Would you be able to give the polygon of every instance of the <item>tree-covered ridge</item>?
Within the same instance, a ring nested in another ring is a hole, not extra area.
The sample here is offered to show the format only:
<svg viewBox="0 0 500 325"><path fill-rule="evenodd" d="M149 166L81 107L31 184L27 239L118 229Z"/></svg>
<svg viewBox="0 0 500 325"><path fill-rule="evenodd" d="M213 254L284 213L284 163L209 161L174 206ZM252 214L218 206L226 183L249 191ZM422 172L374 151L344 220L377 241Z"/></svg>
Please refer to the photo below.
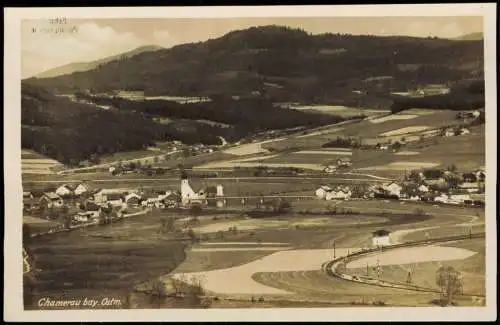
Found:
<svg viewBox="0 0 500 325"><path fill-rule="evenodd" d="M457 41L433 38L359 36L340 34L311 35L300 30L277 26L266 26L231 32L219 38L201 42L181 45L168 49L138 54L125 60L115 60L90 71L80 72L54 78L26 80L30 83L43 85L62 93L69 93L77 89L91 89L98 92L118 89L143 90L150 95L207 96L216 94L245 95L258 91L264 96L274 101L334 101L352 100L349 92L353 89L402 91L422 84L437 83L446 83L472 77L483 78L483 41ZM389 76L393 82L382 82L376 79L381 76Z"/></svg>
<svg viewBox="0 0 500 325"><path fill-rule="evenodd" d="M96 103L112 105L114 108L107 110L91 104L76 103L64 97L58 97L41 88L22 83L22 148L32 149L66 164L75 165L85 160L96 160L99 156L124 151L138 150L155 145L155 141L178 140L188 144L202 143L212 145L221 144L220 136L229 141L237 141L255 132L272 129L283 129L298 126L316 126L340 122L342 118L335 116L328 116L280 108L263 99L247 99L237 100L216 96L212 102L204 103L182 104L162 100L138 102L119 98L106 99L92 98ZM164 124L154 122L154 117L181 118L172 123ZM196 120L210 120L222 122L229 126L207 124Z"/></svg>

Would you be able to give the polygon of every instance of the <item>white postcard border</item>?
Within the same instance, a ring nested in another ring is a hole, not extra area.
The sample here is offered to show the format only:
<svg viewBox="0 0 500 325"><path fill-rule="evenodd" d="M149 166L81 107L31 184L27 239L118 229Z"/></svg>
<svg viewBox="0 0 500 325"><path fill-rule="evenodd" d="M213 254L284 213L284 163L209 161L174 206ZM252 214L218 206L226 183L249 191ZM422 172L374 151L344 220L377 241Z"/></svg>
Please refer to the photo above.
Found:
<svg viewBox="0 0 500 325"><path fill-rule="evenodd" d="M63 8L4 8L4 59L4 185L5 189L4 292L5 321L147 321L246 321L250 320L331 321L435 321L439 320L464 321L496 320L496 252L496 149L497 145L496 122L496 4L441 4L322 6L277 6L227 7L183 7ZM194 18L277 17L388 16L483 16L485 48L486 117L486 167L487 171L486 192L487 201L486 210L486 243L487 251L486 286L487 290L486 307L441 308L437 307L388 308L380 307L322 308L216 309L198 310L194 309L130 310L23 311L22 282L21 233L22 221L20 217L22 209L20 118L20 61L21 19L53 18L58 16L73 18Z"/></svg>

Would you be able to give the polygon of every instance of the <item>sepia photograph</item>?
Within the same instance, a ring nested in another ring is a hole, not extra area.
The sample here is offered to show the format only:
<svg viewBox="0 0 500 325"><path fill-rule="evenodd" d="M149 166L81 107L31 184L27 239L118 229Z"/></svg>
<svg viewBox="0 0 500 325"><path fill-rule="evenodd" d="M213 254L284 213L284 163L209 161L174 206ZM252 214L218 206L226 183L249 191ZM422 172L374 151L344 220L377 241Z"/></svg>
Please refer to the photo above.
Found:
<svg viewBox="0 0 500 325"><path fill-rule="evenodd" d="M496 111L495 4L445 5L432 12L423 5L379 6L341 6L253 7L227 7L219 17L215 8L126 8L93 8L37 8L11 11L12 34L18 66L6 60L5 85L10 88L4 109L5 133L6 248L5 265L15 265L5 277L13 296L11 321L27 312L57 321L61 311L74 312L81 321L90 310L100 320L114 311L141 313L119 320L145 319L159 312L159 319L172 319L175 310L184 310L184 316L207 321L212 311L225 320L254 311L249 320L275 312L274 319L288 319L295 309L305 312L328 311L323 320L342 319L341 312L382 317L418 317L422 307L455 317L465 310L494 319L496 304Z"/></svg>

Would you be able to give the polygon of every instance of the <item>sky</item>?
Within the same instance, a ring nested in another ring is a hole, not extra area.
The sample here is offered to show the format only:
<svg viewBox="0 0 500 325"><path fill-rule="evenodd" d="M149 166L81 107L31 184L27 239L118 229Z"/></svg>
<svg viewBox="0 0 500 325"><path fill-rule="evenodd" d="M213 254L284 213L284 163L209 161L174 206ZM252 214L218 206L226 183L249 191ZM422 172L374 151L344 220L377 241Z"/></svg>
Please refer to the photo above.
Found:
<svg viewBox="0 0 500 325"><path fill-rule="evenodd" d="M280 25L303 29L310 34L335 33L342 33L358 35L402 35L420 37L436 36L442 38L452 38L472 33L482 32L483 26L482 17L472 17L456 16L454 17L351 17L271 18L183 19L87 19L69 20L60 24L52 24L47 20L26 20L22 22L21 43L21 72L23 78L34 76L50 69L74 62L87 62L129 51L144 45L157 45L168 48L179 44L202 41L219 37L231 31L255 26Z"/></svg>

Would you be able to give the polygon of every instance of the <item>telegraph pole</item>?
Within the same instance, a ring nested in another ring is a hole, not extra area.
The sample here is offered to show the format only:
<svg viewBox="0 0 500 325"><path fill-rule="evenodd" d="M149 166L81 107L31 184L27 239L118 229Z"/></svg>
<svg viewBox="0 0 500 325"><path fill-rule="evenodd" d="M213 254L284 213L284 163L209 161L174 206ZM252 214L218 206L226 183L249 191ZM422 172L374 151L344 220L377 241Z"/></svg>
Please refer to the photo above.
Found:
<svg viewBox="0 0 500 325"><path fill-rule="evenodd" d="M380 283L380 281L381 270L379 262L379 258L377 256L377 264L376 268L377 272L377 278Z"/></svg>
<svg viewBox="0 0 500 325"><path fill-rule="evenodd" d="M335 241L333 241L333 254L335 260L336 258L336 250Z"/></svg>

